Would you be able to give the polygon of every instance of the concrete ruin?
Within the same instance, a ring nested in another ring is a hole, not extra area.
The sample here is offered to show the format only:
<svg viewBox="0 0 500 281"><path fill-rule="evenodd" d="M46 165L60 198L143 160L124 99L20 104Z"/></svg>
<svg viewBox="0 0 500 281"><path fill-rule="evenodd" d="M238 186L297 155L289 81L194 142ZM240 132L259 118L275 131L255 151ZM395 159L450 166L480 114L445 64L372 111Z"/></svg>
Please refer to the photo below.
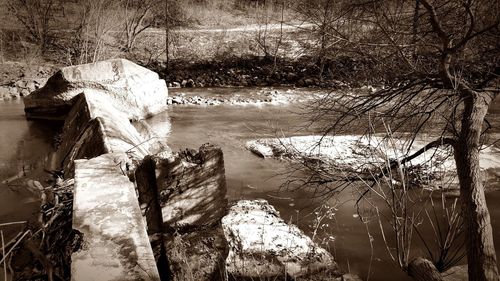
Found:
<svg viewBox="0 0 500 281"><path fill-rule="evenodd" d="M139 193L139 200L148 224L148 233L152 234L160 232L164 234L157 248L163 248L168 258L168 263L161 264L176 273L171 276L171 280L226 280L226 259L229 249L222 229L221 220L227 211L226 184L222 149L208 144L200 147L199 151L188 150L170 155L163 153L146 157L137 168L135 176Z"/></svg>
<svg viewBox="0 0 500 281"><path fill-rule="evenodd" d="M167 89L163 80L159 80L157 74L125 60L118 59L84 65L63 68L50 78L45 86L25 99L25 110L28 118L39 119L64 119L61 142L56 153L56 166L63 171L65 178L74 178L73 228L83 234L83 248L72 254L71 274L74 281L101 280L160 280L160 269L166 269L168 280L187 280L194 276L199 280L226 280L225 263L228 249L220 221L227 207L223 157L221 149L213 146L204 146L197 152L173 154L164 141L166 136L160 136L143 121L134 125L129 121L145 118L166 108ZM149 237L159 237L159 251L153 252ZM169 123L166 130L162 128L162 134L170 129Z"/></svg>
<svg viewBox="0 0 500 281"><path fill-rule="evenodd" d="M134 185L123 172L128 156L123 153L107 153L89 160L75 160L75 186L73 216L73 228L83 233L86 246L81 250L72 254L72 280L78 281L111 280L151 280L159 281L160 279L144 223L135 194Z"/></svg>
<svg viewBox="0 0 500 281"><path fill-rule="evenodd" d="M98 156L105 153L122 152L127 152L131 160L138 161L143 159L146 155L163 151L168 150L168 146L160 141L161 139L153 136L155 132L150 132L146 135L139 133L129 121L127 115L113 106L114 102L113 98L105 95L83 92L74 98L75 103L68 116L63 127L63 134L62 141L57 152L57 159L58 163L65 173L65 177L73 177L74 159L90 158Z"/></svg>
<svg viewBox="0 0 500 281"><path fill-rule="evenodd" d="M37 90L24 99L26 116L30 119L64 120L75 102L73 98L83 92L105 95L113 98L113 105L121 112L127 115L128 119L133 120L143 119L166 109L167 90L165 81L160 79L158 74L125 59L112 59L89 64L64 67L50 77L44 87Z"/></svg>
<svg viewBox="0 0 500 281"><path fill-rule="evenodd" d="M146 202L141 199L141 194L148 194L147 189L154 185L158 193L157 198L162 211L162 222L169 227L179 231L184 231L188 229L198 229L211 226L219 222L226 212L227 205L226 192L226 183L222 150L216 146L207 144L200 147L199 151L191 150L186 150L167 157L160 155L154 155L145 159L144 165L150 165L155 176L155 184L145 183L136 176L138 182L139 196L141 204ZM153 163L147 164L147 160Z"/></svg>
<svg viewBox="0 0 500 281"><path fill-rule="evenodd" d="M58 165L64 172L64 178L75 177L73 209L73 228L83 233L83 249L72 254L71 272L73 281L100 280L160 280L159 274L138 202L134 183L130 181L128 175L133 171L134 163L143 159L147 155L156 153L160 150L170 153L168 147L152 137L153 131L141 135L129 121L147 117L166 108L167 89L164 80L159 80L157 74L125 60L110 60L97 63L63 68L50 78L45 86L24 100L27 118L48 119L66 118L63 128L63 136L56 155Z"/></svg>
<svg viewBox="0 0 500 281"><path fill-rule="evenodd" d="M222 149L206 143L197 150L188 149L174 154L163 141L165 136L160 136L145 123L134 124L129 121L145 118L165 108L167 89L163 80L159 80L157 74L125 60L117 59L85 65L63 68L47 81L47 85L24 100L27 118L48 119L65 119L61 141L56 154L56 164L63 172L66 179L74 177L73 228L83 234L83 248L72 254L71 275L72 281L142 280L146 281L171 280L226 281L228 271L234 276L246 277L279 276L285 272L290 276L295 277L336 266L332 256L323 249L316 247L312 241L296 228L284 223L272 206L250 206L241 217L237 204L228 215L227 191ZM272 240L276 232L293 245L271 243L261 252L251 247L235 254L236 244L245 245L253 241L255 228L268 231ZM263 208L269 212L265 214L272 219L261 225L255 223L255 214L260 215ZM243 267L228 265L228 253L231 263L251 263L253 272L241 272ZM265 260L253 259L252 254L266 256ZM268 251L275 251L278 255L270 257ZM241 231L245 226L248 232Z"/></svg>

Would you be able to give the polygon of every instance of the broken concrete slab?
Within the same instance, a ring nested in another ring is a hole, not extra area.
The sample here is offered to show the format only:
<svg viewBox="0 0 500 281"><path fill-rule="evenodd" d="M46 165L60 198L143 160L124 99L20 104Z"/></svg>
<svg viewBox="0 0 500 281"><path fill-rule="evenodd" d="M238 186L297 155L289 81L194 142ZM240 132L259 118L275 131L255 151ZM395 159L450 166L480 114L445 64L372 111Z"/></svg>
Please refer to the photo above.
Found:
<svg viewBox="0 0 500 281"><path fill-rule="evenodd" d="M113 106L110 98L104 95L97 95L93 93L83 93L75 97L75 103L66 120L63 129L63 136L61 144L58 149L58 161L65 172L66 177L73 175L73 161L76 159L96 157L104 153L127 152L131 159L139 161L149 154L157 153L159 151L169 150L167 145L161 142L159 138L154 138L154 132L147 132L147 136L141 135L130 122L125 114Z"/></svg>
<svg viewBox="0 0 500 281"><path fill-rule="evenodd" d="M135 179L138 192L138 199L142 213L146 220L147 231L149 235L152 235L164 232L164 227L161 207L159 200L159 193L157 188L155 170L155 161L148 154L137 166L135 173Z"/></svg>
<svg viewBox="0 0 500 281"><path fill-rule="evenodd" d="M170 157L153 157L155 165L156 182L159 194L159 201L162 209L163 223L175 229L201 228L218 223L222 217L226 214L227 208L227 200L226 195L227 191L223 155L221 148L213 145L206 144L200 147L199 151L193 150L187 150L176 154Z"/></svg>
<svg viewBox="0 0 500 281"><path fill-rule="evenodd" d="M157 236L159 232L162 240L156 247L156 258L160 264L169 268L171 280L195 280L204 281L227 280L225 263L228 252L228 247L220 221L227 211L226 184L222 151L218 146L204 145L198 151L188 150L174 154L162 153L146 157L137 167L135 174L141 208L146 218L149 234ZM160 252L163 251L167 261L162 261Z"/></svg>
<svg viewBox="0 0 500 281"><path fill-rule="evenodd" d="M227 260L227 273L237 278L271 278L289 275L294 279L304 276L309 276L315 273L326 271L333 272L338 271L338 267L332 255L327 251L317 245L296 226L285 223L273 206L269 205L266 200L241 200L231 207L228 214L222 220L223 229L230 248Z"/></svg>
<svg viewBox="0 0 500 281"><path fill-rule="evenodd" d="M122 164L127 157L125 153L110 153L88 160L76 160L73 214L73 228L83 233L84 245L83 249L72 254L71 272L73 281L140 280L160 280L156 264L136 196L134 185L123 172Z"/></svg>
<svg viewBox="0 0 500 281"><path fill-rule="evenodd" d="M110 97L113 105L126 115L128 119L133 120L143 119L166 109L166 100L168 96L168 92L165 81L160 79L158 74L125 59L113 59L89 64L64 67L54 74L41 89L37 90L24 99L26 118L35 119L64 120L74 102L73 98L82 92L93 93Z"/></svg>
<svg viewBox="0 0 500 281"><path fill-rule="evenodd" d="M149 221L156 217L158 211L154 208L145 209L151 205L151 198L156 197L161 210L161 215L165 230L178 231L185 231L203 228L216 224L227 212L227 200L226 195L227 191L223 155L222 150L217 146L205 144L198 150L188 150L173 154L163 152L144 159L136 171L135 177L137 182L140 203ZM156 177L150 178L151 173ZM158 226L150 226L156 229Z"/></svg>

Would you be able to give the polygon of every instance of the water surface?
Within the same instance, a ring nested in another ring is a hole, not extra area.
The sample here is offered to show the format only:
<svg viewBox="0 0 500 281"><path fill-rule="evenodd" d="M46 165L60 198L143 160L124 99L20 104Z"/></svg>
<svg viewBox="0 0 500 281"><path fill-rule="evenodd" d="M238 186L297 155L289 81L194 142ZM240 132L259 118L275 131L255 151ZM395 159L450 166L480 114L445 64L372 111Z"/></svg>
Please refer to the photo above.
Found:
<svg viewBox="0 0 500 281"><path fill-rule="evenodd" d="M314 128L308 127L304 116L297 114L301 109L301 105L291 105L233 106L224 105L211 107L199 106L174 106L164 113L147 120L154 127L164 127L166 122L171 122L172 128L167 141L173 150L198 147L207 142L220 145L223 149L228 187L228 196L230 200L264 198L276 207L286 221L291 221L311 235L314 231L315 208L325 203L315 198L310 190L289 191L283 188L289 163L285 161L258 158L244 148L246 141L254 138L297 135L303 135L314 132ZM22 101L0 102L0 182L20 174L24 177L15 184L0 184L0 223L4 222L29 219L38 208L38 203L32 194L24 189L22 185L29 179L39 180L45 185L44 180L49 177L42 169L47 165L48 155L52 150L51 143L58 126L41 122L27 121L24 116ZM354 191L346 191L326 203L337 208L333 220L325 220L329 225L318 232L317 241L333 236L334 241L323 245L333 253L343 269L361 275L364 279L375 280L412 280L390 261L378 229L378 223L363 224L357 216L354 204L359 195ZM245 97L263 89L211 89L175 90L171 95L181 91L189 95L204 95L208 96L238 94ZM497 250L500 254L500 208L493 208L500 200L500 192L495 191L487 193ZM497 101L490 111L489 118L494 127L494 133L500 133L500 101ZM414 246L413 256L424 255L419 244ZM10 235L15 234L17 228L9 228ZM426 239L433 239L428 235Z"/></svg>

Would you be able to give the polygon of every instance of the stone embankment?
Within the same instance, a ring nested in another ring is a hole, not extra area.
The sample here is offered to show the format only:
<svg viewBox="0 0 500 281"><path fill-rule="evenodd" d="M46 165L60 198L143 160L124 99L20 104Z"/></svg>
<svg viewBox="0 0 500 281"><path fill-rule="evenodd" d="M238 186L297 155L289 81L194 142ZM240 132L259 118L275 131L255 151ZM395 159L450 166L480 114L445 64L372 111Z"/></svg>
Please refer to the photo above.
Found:
<svg viewBox="0 0 500 281"><path fill-rule="evenodd" d="M90 64L63 68L48 80L47 84L25 99L25 110L28 118L65 120L61 141L56 154L56 164L62 170L66 180L74 178L73 228L83 234L83 248L72 254L71 275L73 281L100 280L195 280L203 281L226 280L230 277L241 278L279 277L284 273L295 278L322 272L328 277L314 280L340 280L341 276L331 254L316 245L297 228L286 224L272 206L260 201L245 201L238 203L228 211L223 155L219 147L207 144L196 150L188 149L174 154L162 140L166 138L142 123L136 127L129 121L143 119L166 108L167 86L155 73L125 60L116 59ZM254 255L259 255L267 259L257 261ZM258 218L261 214L269 217L263 221ZM246 248L238 248L238 245L250 245ZM265 273L265 267L273 270ZM254 264L246 269L245 264Z"/></svg>

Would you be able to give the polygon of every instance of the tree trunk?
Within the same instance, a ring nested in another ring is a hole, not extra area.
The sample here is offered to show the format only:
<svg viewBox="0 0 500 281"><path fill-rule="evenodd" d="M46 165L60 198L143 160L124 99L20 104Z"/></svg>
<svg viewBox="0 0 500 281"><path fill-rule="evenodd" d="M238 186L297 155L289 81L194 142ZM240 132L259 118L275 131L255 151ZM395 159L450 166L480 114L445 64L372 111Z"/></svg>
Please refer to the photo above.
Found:
<svg viewBox="0 0 500 281"><path fill-rule="evenodd" d="M412 277L415 281L443 281L442 275L436 268L434 264L430 261L421 257L420 257L413 260L408 266L408 275Z"/></svg>
<svg viewBox="0 0 500 281"><path fill-rule="evenodd" d="M484 281L499 281L498 271L489 212L486 203L484 191L484 187L479 164L480 148L481 148L480 137L485 116L488 110L488 107L492 100L492 96L484 93L470 92L464 100L464 110L461 122L461 131L455 149L455 158L460 186L460 195L462 206L462 213L466 230L466 238L469 280Z"/></svg>

